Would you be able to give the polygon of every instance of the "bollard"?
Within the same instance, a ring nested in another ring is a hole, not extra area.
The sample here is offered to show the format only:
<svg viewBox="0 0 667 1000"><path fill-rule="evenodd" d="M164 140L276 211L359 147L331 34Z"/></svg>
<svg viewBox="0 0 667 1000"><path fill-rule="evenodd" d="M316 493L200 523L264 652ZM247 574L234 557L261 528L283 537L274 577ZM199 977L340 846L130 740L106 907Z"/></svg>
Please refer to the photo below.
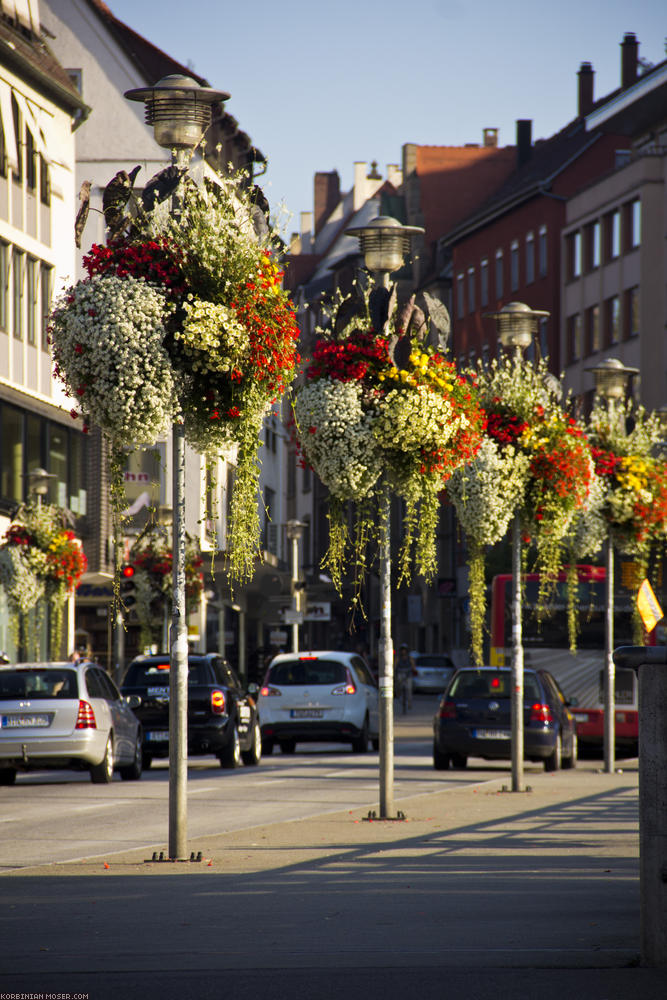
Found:
<svg viewBox="0 0 667 1000"><path fill-rule="evenodd" d="M639 816L640 838L640 919L641 965L649 967L667 967L667 725L667 646L654 647L620 647L613 653L616 666L638 669L639 685Z"/></svg>

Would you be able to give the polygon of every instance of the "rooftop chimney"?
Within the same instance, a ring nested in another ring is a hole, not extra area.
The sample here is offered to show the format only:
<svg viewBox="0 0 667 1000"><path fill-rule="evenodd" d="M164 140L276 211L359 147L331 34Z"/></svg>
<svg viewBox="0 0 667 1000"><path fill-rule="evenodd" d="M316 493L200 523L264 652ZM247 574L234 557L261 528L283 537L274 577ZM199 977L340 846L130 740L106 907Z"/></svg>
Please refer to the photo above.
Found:
<svg viewBox="0 0 667 1000"><path fill-rule="evenodd" d="M582 62L578 74L578 116L586 116L592 109L594 102L594 71L591 62Z"/></svg>
<svg viewBox="0 0 667 1000"><path fill-rule="evenodd" d="M319 233L324 224L340 200L340 179L337 171L330 172L316 172L314 180L314 230L315 234Z"/></svg>
<svg viewBox="0 0 667 1000"><path fill-rule="evenodd" d="M634 33L629 32L625 34L621 47L621 85L624 89L632 85L638 78L638 56L639 44Z"/></svg>
<svg viewBox="0 0 667 1000"><path fill-rule="evenodd" d="M532 155L532 120L517 120L517 137L516 141L517 149L517 167L520 168L530 160Z"/></svg>
<svg viewBox="0 0 667 1000"><path fill-rule="evenodd" d="M486 148L494 148L498 146L498 128L484 128L483 133L483 146Z"/></svg>

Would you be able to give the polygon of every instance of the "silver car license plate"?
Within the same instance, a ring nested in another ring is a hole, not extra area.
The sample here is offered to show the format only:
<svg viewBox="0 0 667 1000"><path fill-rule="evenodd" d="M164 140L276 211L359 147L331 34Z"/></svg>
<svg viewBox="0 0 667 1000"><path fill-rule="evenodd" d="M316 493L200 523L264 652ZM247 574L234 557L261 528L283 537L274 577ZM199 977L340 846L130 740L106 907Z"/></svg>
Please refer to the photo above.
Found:
<svg viewBox="0 0 667 1000"><path fill-rule="evenodd" d="M319 719L323 718L323 711L319 709L292 709L290 713L290 718Z"/></svg>
<svg viewBox="0 0 667 1000"><path fill-rule="evenodd" d="M18 714L14 715L2 715L2 728L27 728L48 727L51 722L51 716L44 714Z"/></svg>
<svg viewBox="0 0 667 1000"><path fill-rule="evenodd" d="M511 739L511 732L507 730L487 729L478 729L473 732L473 737L481 739L507 739L507 740Z"/></svg>
<svg viewBox="0 0 667 1000"><path fill-rule="evenodd" d="M149 731L146 735L147 741L152 742L163 742L168 741L169 737L169 731Z"/></svg>

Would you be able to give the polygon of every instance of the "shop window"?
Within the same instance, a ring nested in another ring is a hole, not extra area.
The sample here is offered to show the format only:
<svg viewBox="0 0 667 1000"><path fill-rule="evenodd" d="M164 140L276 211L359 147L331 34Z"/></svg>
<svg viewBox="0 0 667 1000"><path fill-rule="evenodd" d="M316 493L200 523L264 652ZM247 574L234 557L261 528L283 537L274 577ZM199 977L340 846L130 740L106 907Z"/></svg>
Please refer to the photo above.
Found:
<svg viewBox="0 0 667 1000"><path fill-rule="evenodd" d="M497 249L495 257L495 291L497 300L503 298L503 286L504 282L503 267L503 253L502 249Z"/></svg>
<svg viewBox="0 0 667 1000"><path fill-rule="evenodd" d="M547 275L548 259L547 232L547 227L543 225L540 227L538 235L538 272L540 277L544 277Z"/></svg>
<svg viewBox="0 0 667 1000"><path fill-rule="evenodd" d="M535 279L535 242L533 232L529 232L526 237L525 246L525 262L526 284L531 284Z"/></svg>

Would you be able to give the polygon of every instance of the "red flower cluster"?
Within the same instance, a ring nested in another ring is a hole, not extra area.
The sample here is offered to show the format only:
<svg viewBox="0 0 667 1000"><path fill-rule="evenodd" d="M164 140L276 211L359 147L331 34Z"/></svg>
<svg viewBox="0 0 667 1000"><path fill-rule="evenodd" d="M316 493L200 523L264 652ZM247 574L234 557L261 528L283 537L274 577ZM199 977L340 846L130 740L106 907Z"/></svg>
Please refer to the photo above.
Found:
<svg viewBox="0 0 667 1000"><path fill-rule="evenodd" d="M526 422L521 420L518 416L507 413L499 412L487 414L487 431L490 436L502 444L514 444L528 426Z"/></svg>
<svg viewBox="0 0 667 1000"><path fill-rule="evenodd" d="M148 282L161 286L168 293L177 298L185 294L186 288L180 267L171 245L165 238L130 245L122 240L111 241L107 246L93 245L90 251L82 260L89 277L110 273L122 278L128 276L143 278Z"/></svg>
<svg viewBox="0 0 667 1000"><path fill-rule="evenodd" d="M590 470L588 452L578 428L565 427L565 438L549 444L541 444L531 458L531 473L541 484L540 492L543 496L550 490L560 498L571 497L577 507L581 506L589 492Z"/></svg>
<svg viewBox="0 0 667 1000"><path fill-rule="evenodd" d="M29 546L34 544L34 538L23 525L17 524L11 524L5 534L5 539L8 544L23 546Z"/></svg>
<svg viewBox="0 0 667 1000"><path fill-rule="evenodd" d="M342 382L359 381L375 370L391 365L387 340L371 332L355 331L346 341L338 342L319 340L315 346L312 363L306 373L308 380L326 376Z"/></svg>
<svg viewBox="0 0 667 1000"><path fill-rule="evenodd" d="M595 470L598 475L603 476L613 476L621 463L621 459L613 453L600 448L593 447L591 450L595 464Z"/></svg>
<svg viewBox="0 0 667 1000"><path fill-rule="evenodd" d="M75 588L87 567L87 559L82 549L76 540L74 532L66 531L58 538L58 549L47 551L47 562L52 577L65 582L70 592Z"/></svg>

